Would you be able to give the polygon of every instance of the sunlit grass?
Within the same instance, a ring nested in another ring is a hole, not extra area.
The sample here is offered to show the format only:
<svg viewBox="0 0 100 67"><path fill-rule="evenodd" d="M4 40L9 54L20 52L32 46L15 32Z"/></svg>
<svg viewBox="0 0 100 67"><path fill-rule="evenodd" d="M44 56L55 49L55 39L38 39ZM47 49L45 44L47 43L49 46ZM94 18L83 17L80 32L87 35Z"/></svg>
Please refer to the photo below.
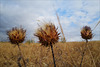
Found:
<svg viewBox="0 0 100 67"><path fill-rule="evenodd" d="M74 64L78 67L80 66L81 56L83 49L84 51L84 46L85 42L70 42L66 43L59 43L55 44L54 49L55 58L56 62L56 66L59 67L73 67L74 65ZM49 47L43 47L45 46L39 47L42 46L38 43L31 43L30 45L28 44L21 44L20 49L21 47L23 55L27 62L27 67L53 67L52 57L51 50L50 51ZM17 58L19 57L18 54L18 47L13 45L9 43L0 43L0 67L18 67L17 62ZM100 41L94 41L92 42L88 42L88 46L90 49L92 53L94 60L96 64L96 67L99 67L100 65ZM88 50L84 53L87 53L84 55L83 66L84 67L92 67L94 66L93 62L91 58L91 56ZM70 55L71 55L74 61L74 63L71 59ZM23 65L24 65L22 60L21 63Z"/></svg>

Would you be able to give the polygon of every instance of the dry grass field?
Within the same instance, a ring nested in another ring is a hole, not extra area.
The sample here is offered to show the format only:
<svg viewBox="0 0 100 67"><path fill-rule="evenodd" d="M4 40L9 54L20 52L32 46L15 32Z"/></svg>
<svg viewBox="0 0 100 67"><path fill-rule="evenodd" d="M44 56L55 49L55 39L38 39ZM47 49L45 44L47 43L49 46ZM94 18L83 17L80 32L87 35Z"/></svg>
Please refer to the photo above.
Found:
<svg viewBox="0 0 100 67"><path fill-rule="evenodd" d="M81 56L84 49L84 47L85 43L86 42L68 42L66 43L57 43L53 46L54 48L54 52L55 56L56 64L57 67L79 67L80 65L81 60L82 56ZM50 47L46 47L39 45L41 44L36 43L33 43L29 44L20 44L21 50L25 60L26 60L27 64L27 67L52 67L54 66L53 63L51 48ZM19 52L18 47L13 44L8 43L4 43L0 42L0 67L18 67L17 63L19 55ZM95 67L96 65L96 67L100 67L100 41L92 41L90 42L89 42L87 47L85 47L86 48L85 55L83 61L82 67ZM20 61L23 66L24 66L22 60ZM94 65L93 61L94 59L95 65L95 66ZM89 50L90 48L90 52ZM91 51L91 55L90 53Z"/></svg>

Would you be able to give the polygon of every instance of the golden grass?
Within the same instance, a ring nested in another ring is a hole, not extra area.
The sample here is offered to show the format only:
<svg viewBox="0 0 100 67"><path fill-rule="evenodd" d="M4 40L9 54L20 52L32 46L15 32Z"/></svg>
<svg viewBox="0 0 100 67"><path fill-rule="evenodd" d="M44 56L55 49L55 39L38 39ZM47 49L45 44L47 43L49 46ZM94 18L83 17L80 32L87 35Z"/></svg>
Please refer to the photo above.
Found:
<svg viewBox="0 0 100 67"><path fill-rule="evenodd" d="M85 42L68 42L66 43L58 43L54 45L54 50L55 58L56 66L59 67L72 67L74 66L79 67L79 65L81 61L81 57L83 56L81 56L83 49L84 51L84 46ZM30 45L28 44L21 44L20 47L22 51L23 55L23 56L27 62L27 67L53 67L53 61L50 47L46 47L39 45L41 44L35 43L31 43ZM0 43L0 67L18 67L17 62L17 60L19 56L18 53L19 55L18 47L16 46L13 45L15 44L5 43ZM88 46L90 49L90 51L87 49L85 53L85 54L83 61L83 65L81 66L86 67L94 67L93 62L91 57L90 52L91 51L95 64L96 62L96 67L100 67L100 41L95 41L91 42L88 42ZM23 61L22 63L22 59L21 61L21 62L24 67Z"/></svg>

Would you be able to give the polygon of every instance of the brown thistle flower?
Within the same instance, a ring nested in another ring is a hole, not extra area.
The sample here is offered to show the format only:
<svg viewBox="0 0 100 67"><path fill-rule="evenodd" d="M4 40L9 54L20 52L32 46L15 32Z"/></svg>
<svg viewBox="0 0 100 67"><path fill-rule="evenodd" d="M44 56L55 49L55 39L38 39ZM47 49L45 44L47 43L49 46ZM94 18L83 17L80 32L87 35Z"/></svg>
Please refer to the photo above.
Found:
<svg viewBox="0 0 100 67"><path fill-rule="evenodd" d="M16 44L18 47L20 55L20 57L18 58L18 66L21 67L22 67L20 63L20 61L19 58L22 59L20 58L22 58L24 65L26 67L26 63L23 56L20 48L19 43L22 43L24 41L26 34L26 30L22 29L24 28L19 28L15 27L11 29L12 30L7 31L7 34L9 39L12 44Z"/></svg>
<svg viewBox="0 0 100 67"><path fill-rule="evenodd" d="M7 31L7 35L10 37L8 37L11 43L14 44L18 44L23 42L25 38L26 34L26 30L22 29L24 28L19 28L15 27L13 28L12 29L12 30Z"/></svg>
<svg viewBox="0 0 100 67"><path fill-rule="evenodd" d="M88 44L88 39L91 39L93 36L91 28L87 26L84 26L81 31L81 37L86 40L86 44L82 54L82 58L80 63L80 67L82 66L82 64L84 56L86 50L87 42Z"/></svg>
<svg viewBox="0 0 100 67"><path fill-rule="evenodd" d="M59 34L57 30L59 28L56 28L54 24L50 23L46 23L45 25L44 23L44 26L39 28L35 34L33 34L39 38L39 42L43 44L41 45L47 46L51 44L49 43L53 44L57 42L58 42L60 32Z"/></svg>
<svg viewBox="0 0 100 67"><path fill-rule="evenodd" d="M50 23L46 23L43 27L40 27L34 35L38 37L39 38L39 42L43 44L41 45L47 46L51 46L52 54L53 59L54 63L54 67L56 67L54 55L53 48L52 44L56 44L54 43L58 42L60 32L59 34L57 30L59 28L56 28L54 24Z"/></svg>
<svg viewBox="0 0 100 67"><path fill-rule="evenodd" d="M86 39L91 39L93 34L92 35L92 31L90 27L86 26L84 26L81 31L81 34L82 38L88 40Z"/></svg>

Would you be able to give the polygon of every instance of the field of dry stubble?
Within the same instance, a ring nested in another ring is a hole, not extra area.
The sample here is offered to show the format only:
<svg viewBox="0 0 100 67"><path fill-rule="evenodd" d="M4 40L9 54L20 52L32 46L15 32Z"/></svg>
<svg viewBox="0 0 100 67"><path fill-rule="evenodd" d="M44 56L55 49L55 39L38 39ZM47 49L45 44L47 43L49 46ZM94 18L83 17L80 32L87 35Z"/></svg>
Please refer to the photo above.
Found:
<svg viewBox="0 0 100 67"><path fill-rule="evenodd" d="M84 49L84 47L85 47L86 49L85 54L83 61L83 62L82 66L85 67L100 67L100 41L91 41L93 42L89 42L86 48L85 46L84 46L85 44L85 42L74 42L60 43L54 44L54 48L55 60L57 67L74 67L72 66L79 67L80 65L80 64L82 56L81 56ZM20 44L21 50L25 60L27 63L27 67L53 67L53 62L51 49L50 47L46 47L42 46L38 43L33 43L29 44L27 43L25 44ZM13 44L0 42L0 67L18 67L17 63L18 61L19 54L18 47ZM22 60L20 61L22 65L24 65L22 61ZM94 59L94 64L93 62Z"/></svg>

